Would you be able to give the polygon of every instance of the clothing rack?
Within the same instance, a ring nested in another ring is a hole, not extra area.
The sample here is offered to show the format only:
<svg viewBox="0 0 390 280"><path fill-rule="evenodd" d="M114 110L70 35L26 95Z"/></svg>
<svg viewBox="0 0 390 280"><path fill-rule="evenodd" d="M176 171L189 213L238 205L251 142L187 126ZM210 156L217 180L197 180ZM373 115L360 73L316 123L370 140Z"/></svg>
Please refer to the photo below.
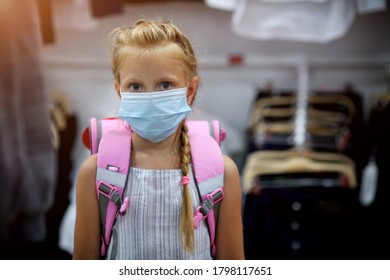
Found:
<svg viewBox="0 0 390 280"><path fill-rule="evenodd" d="M299 63L297 67L298 75L297 101L297 105L295 119L295 126L293 138L293 142L296 148L299 149L303 149L306 142L306 133L307 115L307 111L309 92L309 67L306 59L303 59L301 63Z"/></svg>
<svg viewBox="0 0 390 280"><path fill-rule="evenodd" d="M300 54L277 56L266 56L254 54L249 54L241 55L242 61L239 65L230 65L229 55L223 54L212 54L204 55L202 61L202 71L201 76L213 81L220 80L224 82L231 80L231 75L235 76L234 83L241 82L253 84L257 88L263 85L269 81L279 77L289 83L297 83L296 77L302 64L309 66L310 81L312 86L329 82L342 84L348 81L354 84L368 83L373 84L377 83L385 64L390 62L390 52L367 55L345 55L341 56L323 55L304 55ZM329 77L329 70L339 70L341 75ZM217 72L214 70L224 70ZM347 73L353 73L352 76Z"/></svg>

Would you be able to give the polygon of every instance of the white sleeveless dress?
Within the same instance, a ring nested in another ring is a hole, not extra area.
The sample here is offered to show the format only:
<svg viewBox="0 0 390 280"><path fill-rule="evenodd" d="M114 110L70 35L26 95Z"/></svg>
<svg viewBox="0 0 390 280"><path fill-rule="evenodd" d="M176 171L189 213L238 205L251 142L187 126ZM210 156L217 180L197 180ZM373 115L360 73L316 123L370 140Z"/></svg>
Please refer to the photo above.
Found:
<svg viewBox="0 0 390 280"><path fill-rule="evenodd" d="M132 167L130 169L128 184L124 195L129 197L129 205L124 216L117 216L113 229L111 240L106 259L162 260L196 259L207 260L212 259L210 248L210 239L206 222L205 220L201 222L199 227L195 229L194 244L194 253L187 252L182 248L179 231L180 227L180 218L182 206L182 199L181 170L148 170ZM199 195L194 182L192 171L189 173L190 185L194 210L200 203Z"/></svg>

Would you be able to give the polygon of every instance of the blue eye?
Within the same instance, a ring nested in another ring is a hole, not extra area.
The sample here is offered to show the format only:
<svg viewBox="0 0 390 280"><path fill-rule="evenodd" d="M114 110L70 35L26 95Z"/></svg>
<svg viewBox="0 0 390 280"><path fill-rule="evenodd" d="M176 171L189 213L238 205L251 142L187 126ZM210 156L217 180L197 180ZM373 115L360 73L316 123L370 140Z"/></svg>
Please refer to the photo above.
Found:
<svg viewBox="0 0 390 280"><path fill-rule="evenodd" d="M130 90L133 91L137 91L141 90L141 85L137 84L131 84L129 87Z"/></svg>
<svg viewBox="0 0 390 280"><path fill-rule="evenodd" d="M160 89L164 90L168 90L171 89L172 85L170 82L162 82L160 85Z"/></svg>

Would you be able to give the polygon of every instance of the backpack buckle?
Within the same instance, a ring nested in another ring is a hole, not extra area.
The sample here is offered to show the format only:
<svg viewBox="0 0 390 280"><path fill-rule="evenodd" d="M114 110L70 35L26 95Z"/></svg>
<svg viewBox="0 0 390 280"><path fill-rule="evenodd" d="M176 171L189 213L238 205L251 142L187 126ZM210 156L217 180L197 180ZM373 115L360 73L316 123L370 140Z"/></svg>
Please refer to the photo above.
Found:
<svg viewBox="0 0 390 280"><path fill-rule="evenodd" d="M195 211L194 221L194 225L195 229L199 227L200 222L206 218L208 214L208 212L205 216L202 212L202 204L200 207L199 205Z"/></svg>
<svg viewBox="0 0 390 280"><path fill-rule="evenodd" d="M210 193L205 196L205 198L200 206L199 205L195 211L194 220L194 228L198 228L201 221L205 219L206 219L213 207L223 199L224 195L223 189L221 188L217 188L217 189Z"/></svg>
<svg viewBox="0 0 390 280"><path fill-rule="evenodd" d="M207 193L207 197L211 199L213 204L214 205L220 202L224 197L224 192L222 188L221 187L214 190L214 191L208 194Z"/></svg>
<svg viewBox="0 0 390 280"><path fill-rule="evenodd" d="M109 184L101 182L99 185L98 190L99 194L100 194L107 198L119 207L122 205L121 196L118 190L118 188Z"/></svg>
<svg viewBox="0 0 390 280"><path fill-rule="evenodd" d="M101 195L105 195L104 196L109 198L111 194L116 188L113 186L109 184L102 182L100 182L98 186L98 190Z"/></svg>

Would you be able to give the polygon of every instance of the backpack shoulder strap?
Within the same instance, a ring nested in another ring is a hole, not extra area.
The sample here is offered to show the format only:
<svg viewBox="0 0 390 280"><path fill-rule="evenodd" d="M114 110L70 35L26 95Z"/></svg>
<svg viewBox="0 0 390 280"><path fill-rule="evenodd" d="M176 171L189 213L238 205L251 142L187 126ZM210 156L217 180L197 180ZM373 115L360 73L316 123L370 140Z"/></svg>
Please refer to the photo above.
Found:
<svg viewBox="0 0 390 280"><path fill-rule="evenodd" d="M216 142L220 145L222 141L224 141L226 137L226 132L222 129L218 120L209 121L203 120L189 120L186 122L189 129L189 133L198 133L205 134L212 137Z"/></svg>
<svg viewBox="0 0 390 280"><path fill-rule="evenodd" d="M101 220L101 237L102 241L101 252L101 256L105 256L110 240L112 227L119 209L120 213L123 214L127 206L129 200L127 197L123 199L123 195L127 180L128 173L130 165L131 140L131 130L127 122L120 119L104 119L98 120L93 117L90 121L89 132L91 153L97 153L97 165L96 188L99 204L99 208ZM121 150L116 148L121 146Z"/></svg>
<svg viewBox="0 0 390 280"><path fill-rule="evenodd" d="M207 222L209 230L212 255L215 256L216 252L215 241L216 226L217 222L219 205L224 195L224 165L223 156L220 147L220 143L224 140L226 135L220 128L218 121L214 121L210 124L206 121L187 121L188 133L190 137L191 153L194 176L201 198L202 202L195 211L194 222L195 229L203 219L207 218Z"/></svg>
<svg viewBox="0 0 390 280"><path fill-rule="evenodd" d="M217 136L214 136L209 130L209 123L206 121L187 121L188 133L190 137L191 155L195 172L195 177L198 184L199 190L202 196L215 189L217 185L221 186L218 179L223 179L224 169L223 158L220 147L220 140L216 140Z"/></svg>

